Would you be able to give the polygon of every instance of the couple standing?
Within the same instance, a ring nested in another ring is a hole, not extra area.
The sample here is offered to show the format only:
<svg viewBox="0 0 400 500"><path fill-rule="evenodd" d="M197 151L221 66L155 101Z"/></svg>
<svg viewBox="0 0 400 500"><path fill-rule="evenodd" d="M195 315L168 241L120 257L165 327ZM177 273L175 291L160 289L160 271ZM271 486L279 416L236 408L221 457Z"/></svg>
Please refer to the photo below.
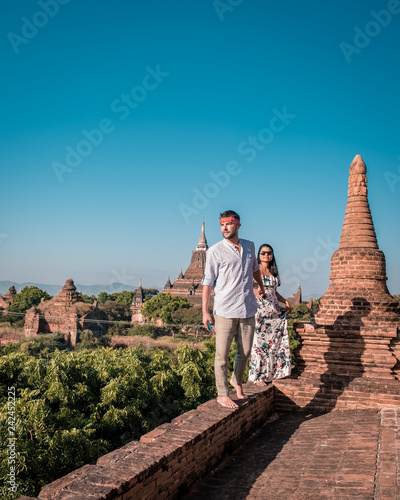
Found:
<svg viewBox="0 0 400 500"><path fill-rule="evenodd" d="M242 388L242 382L248 359L251 352L249 380L263 385L275 378L280 378L290 374L290 354L286 319L281 317L278 300L284 301L290 313L290 304L275 291L280 282L272 247L264 244L260 248L256 259L254 242L238 238L238 231L241 225L239 215L233 211L225 211L220 216L221 233L224 239L208 249L207 253L205 273L202 281L203 287L203 323L206 328L212 321L208 308L212 288L214 288L214 309L216 340L215 375L218 395L217 401L220 405L230 408L239 407L229 396L227 373L229 352L234 336L236 340L236 354L233 372L230 383L236 391L237 399L245 399ZM253 280L258 284L258 291L253 291Z"/></svg>

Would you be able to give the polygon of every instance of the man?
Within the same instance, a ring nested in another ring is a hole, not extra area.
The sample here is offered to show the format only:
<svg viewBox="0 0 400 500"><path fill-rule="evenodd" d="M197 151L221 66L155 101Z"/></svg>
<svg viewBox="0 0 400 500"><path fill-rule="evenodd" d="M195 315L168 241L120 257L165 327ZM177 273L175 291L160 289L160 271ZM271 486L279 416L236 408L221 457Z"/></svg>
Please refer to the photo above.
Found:
<svg viewBox="0 0 400 500"><path fill-rule="evenodd" d="M202 281L203 287L202 309L203 313L203 324L207 329L207 323L213 322L208 310L209 300L212 288L214 288L214 310L216 339L215 372L216 384L218 393L217 402L224 407L233 408L238 408L237 404L230 398L227 377L228 358L230 347L236 332L236 341L237 347L233 373L230 382L236 391L238 399L245 399L242 388L242 380L251 350L255 326L255 316L257 309L257 303L253 290L253 277L260 287L260 293L265 294L264 288L253 242L239 238L238 231L241 225L239 215L233 211L225 211L220 216L221 233L224 239L211 247L207 251L205 273Z"/></svg>

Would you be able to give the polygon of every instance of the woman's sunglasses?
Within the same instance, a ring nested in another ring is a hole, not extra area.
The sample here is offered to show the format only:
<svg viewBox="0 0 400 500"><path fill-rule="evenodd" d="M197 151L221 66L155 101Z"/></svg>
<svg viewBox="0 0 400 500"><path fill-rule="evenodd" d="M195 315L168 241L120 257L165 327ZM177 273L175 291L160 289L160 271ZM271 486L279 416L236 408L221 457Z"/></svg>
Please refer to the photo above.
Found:
<svg viewBox="0 0 400 500"><path fill-rule="evenodd" d="M273 255L273 252L271 251L264 251L260 252L260 255Z"/></svg>

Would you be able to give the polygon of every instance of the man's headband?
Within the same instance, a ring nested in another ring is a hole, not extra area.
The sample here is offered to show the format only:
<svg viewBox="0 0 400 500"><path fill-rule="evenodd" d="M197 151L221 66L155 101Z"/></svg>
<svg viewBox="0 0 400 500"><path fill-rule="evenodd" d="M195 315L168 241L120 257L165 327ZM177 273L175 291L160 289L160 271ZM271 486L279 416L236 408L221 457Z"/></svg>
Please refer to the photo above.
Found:
<svg viewBox="0 0 400 500"><path fill-rule="evenodd" d="M236 218L232 217L221 217L220 219L220 223L233 223L240 227L241 225L240 221Z"/></svg>

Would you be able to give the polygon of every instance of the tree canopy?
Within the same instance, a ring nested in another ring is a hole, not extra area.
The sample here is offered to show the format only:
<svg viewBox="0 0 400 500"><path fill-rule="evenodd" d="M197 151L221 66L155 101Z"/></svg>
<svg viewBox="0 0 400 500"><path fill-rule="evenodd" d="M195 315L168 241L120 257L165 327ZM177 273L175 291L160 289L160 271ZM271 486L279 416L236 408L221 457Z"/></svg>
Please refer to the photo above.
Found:
<svg viewBox="0 0 400 500"><path fill-rule="evenodd" d="M160 293L144 303L142 314L150 319L161 318L166 325L172 323L172 318L171 313L179 309L186 309L190 308L194 305L186 299L178 296L173 296L167 293Z"/></svg>
<svg viewBox="0 0 400 500"><path fill-rule="evenodd" d="M35 286L25 286L15 297L12 304L8 309L8 311L15 312L24 312L34 306L38 306L40 302L43 297L46 301L52 298L47 292Z"/></svg>
<svg viewBox="0 0 400 500"><path fill-rule="evenodd" d="M81 294L79 300L85 303L93 304L95 302L96 298L94 295L89 296L86 294Z"/></svg>
<svg viewBox="0 0 400 500"><path fill-rule="evenodd" d="M104 303L109 300L124 304L130 306L132 303L133 299L136 294L137 290L131 291L125 291L127 290L121 292L117 292L110 294L104 291L100 292L97 299L100 304ZM158 289L143 289L144 301L151 298L158 294Z"/></svg>
<svg viewBox="0 0 400 500"><path fill-rule="evenodd" d="M123 292L112 293L110 296L110 300L130 306L136 293L136 291L121 291Z"/></svg>

